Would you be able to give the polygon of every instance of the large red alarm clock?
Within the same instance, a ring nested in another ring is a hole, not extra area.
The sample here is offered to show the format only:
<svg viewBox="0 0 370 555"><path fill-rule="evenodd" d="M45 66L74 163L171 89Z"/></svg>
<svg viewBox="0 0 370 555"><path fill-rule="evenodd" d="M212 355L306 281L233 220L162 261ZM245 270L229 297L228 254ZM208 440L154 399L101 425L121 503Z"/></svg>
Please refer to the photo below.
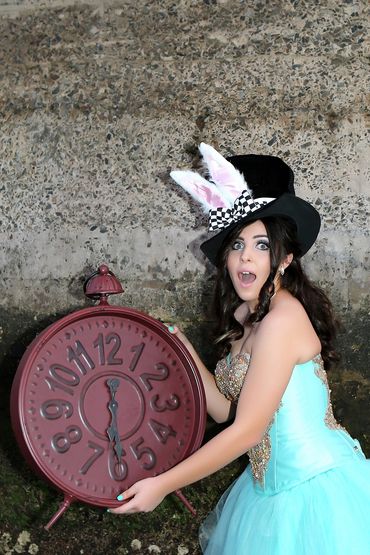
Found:
<svg viewBox="0 0 370 555"><path fill-rule="evenodd" d="M108 305L108 294L123 292L119 281L103 264L85 283L86 296L100 299L100 305L73 312L45 329L30 345L22 358L14 379L11 395L11 413L13 429L24 456L37 472L64 493L64 500L59 509L46 526L48 530L74 499L93 505L108 507L118 507L116 496L138 480L164 472L194 452L202 442L206 419L206 407L203 386L195 364L182 343L170 333L162 323L147 315L134 309ZM181 492L176 493L187 503Z"/></svg>

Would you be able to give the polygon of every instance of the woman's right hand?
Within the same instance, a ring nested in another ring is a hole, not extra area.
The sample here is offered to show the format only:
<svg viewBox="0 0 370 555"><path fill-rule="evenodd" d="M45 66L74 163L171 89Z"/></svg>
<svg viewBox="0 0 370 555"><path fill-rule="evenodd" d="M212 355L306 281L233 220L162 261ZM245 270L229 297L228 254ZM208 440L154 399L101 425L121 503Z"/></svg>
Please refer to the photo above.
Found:
<svg viewBox="0 0 370 555"><path fill-rule="evenodd" d="M176 336L184 345L189 351L193 347L191 343L184 333L175 325L174 324L164 323L168 330L171 334Z"/></svg>

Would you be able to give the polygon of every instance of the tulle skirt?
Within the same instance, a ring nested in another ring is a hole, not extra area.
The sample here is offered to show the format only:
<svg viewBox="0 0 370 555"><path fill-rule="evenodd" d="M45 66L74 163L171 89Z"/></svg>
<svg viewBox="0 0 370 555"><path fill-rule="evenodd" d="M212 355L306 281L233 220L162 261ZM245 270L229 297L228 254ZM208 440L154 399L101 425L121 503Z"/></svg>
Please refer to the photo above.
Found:
<svg viewBox="0 0 370 555"><path fill-rule="evenodd" d="M255 489L249 466L224 494L215 508L202 525L200 532L201 551L207 555L370 555L370 460L359 460L355 459L339 467L324 472L292 488L270 496L261 494Z"/></svg>

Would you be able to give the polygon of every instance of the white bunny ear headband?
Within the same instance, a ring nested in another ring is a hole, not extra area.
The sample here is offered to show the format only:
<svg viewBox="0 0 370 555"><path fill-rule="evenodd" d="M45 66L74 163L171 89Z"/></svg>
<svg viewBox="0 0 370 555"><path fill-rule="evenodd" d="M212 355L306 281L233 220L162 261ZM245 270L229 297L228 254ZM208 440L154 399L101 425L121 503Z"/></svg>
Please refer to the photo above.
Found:
<svg viewBox="0 0 370 555"><path fill-rule="evenodd" d="M242 174L228 161L211 146L201 142L199 149L211 180L207 180L197 173L192 171L172 171L170 175L174 181L190 194L194 199L200 203L204 210L209 216L209 231L221 230L251 213L276 199L266 197L254 199L250 190Z"/></svg>
<svg viewBox="0 0 370 555"><path fill-rule="evenodd" d="M232 163L225 159L212 146L202 143L199 148L211 180L205 179L195 172L189 171L171 171L171 177L197 201L201 204L205 212L209 214L209 230L219 232L199 246L213 264L217 264L219 253L230 232L240 223L247 223L260 218L275 216L289 218L295 225L300 251L297 255L303 256L314 243L319 232L321 220L318 211L305 200L295 196L293 171L284 161L277 157L266 155L244 155L231 157ZM262 193L261 197L254 198L243 176L247 175L254 192ZM243 170L242 175L235 166Z"/></svg>

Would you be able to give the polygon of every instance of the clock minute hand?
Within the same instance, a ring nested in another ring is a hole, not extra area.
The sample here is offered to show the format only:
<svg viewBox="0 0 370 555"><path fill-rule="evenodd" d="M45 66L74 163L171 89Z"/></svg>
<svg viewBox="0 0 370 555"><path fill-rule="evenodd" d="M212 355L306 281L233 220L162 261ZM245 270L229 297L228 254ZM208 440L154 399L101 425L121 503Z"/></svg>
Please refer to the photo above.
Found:
<svg viewBox="0 0 370 555"><path fill-rule="evenodd" d="M118 407L117 401L110 401L108 407L112 414L112 418L110 426L107 429L107 433L110 441L115 443L114 448L118 458L120 459L123 451L122 446L120 442L120 438L119 433L117 427L116 414Z"/></svg>
<svg viewBox="0 0 370 555"><path fill-rule="evenodd" d="M117 423L117 419L118 403L115 398L115 395L118 389L120 381L117 379L108 379L106 382L110 390L111 398L108 404L108 407L112 415L110 425L106 431L109 438L112 443L114 440L114 450L117 456L119 463L123 453L123 449L120 440L120 435L118 429Z"/></svg>

